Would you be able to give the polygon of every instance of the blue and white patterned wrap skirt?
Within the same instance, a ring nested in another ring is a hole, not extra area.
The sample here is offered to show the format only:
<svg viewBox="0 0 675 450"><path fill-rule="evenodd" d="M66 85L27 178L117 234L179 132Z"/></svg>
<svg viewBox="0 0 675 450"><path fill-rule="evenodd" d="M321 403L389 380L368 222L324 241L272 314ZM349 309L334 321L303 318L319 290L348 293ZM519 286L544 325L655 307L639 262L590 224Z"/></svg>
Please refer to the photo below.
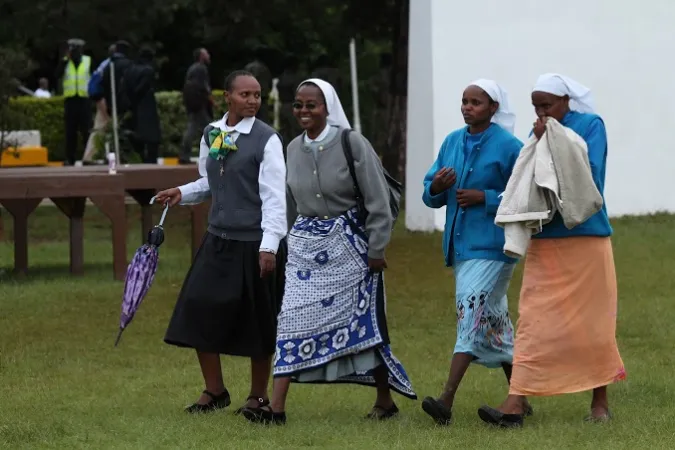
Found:
<svg viewBox="0 0 675 450"><path fill-rule="evenodd" d="M274 376L295 378L302 372L314 370L341 358L375 350L388 370L390 388L409 398L417 398L403 366L390 351L385 314L386 302L383 275L371 272L368 267L368 249L363 227L353 209L338 217L327 219L299 216L288 236L288 254L284 297L278 321ZM373 369L363 372L355 372L327 382L346 382L374 386Z"/></svg>

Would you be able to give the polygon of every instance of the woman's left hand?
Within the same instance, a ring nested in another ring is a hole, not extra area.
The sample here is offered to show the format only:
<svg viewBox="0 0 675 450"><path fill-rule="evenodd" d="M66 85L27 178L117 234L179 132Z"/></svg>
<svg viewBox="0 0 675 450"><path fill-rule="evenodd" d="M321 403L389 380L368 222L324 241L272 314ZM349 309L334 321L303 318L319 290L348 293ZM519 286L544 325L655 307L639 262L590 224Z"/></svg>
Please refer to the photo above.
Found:
<svg viewBox="0 0 675 450"><path fill-rule="evenodd" d="M456 198L458 203L460 207L464 208L485 203L485 192L480 190L466 189L458 189L456 194Z"/></svg>
<svg viewBox="0 0 675 450"><path fill-rule="evenodd" d="M376 259L370 258L368 259L368 263L369 269L373 272L381 272L385 269L387 268L387 264L386 259L382 258L383 259Z"/></svg>

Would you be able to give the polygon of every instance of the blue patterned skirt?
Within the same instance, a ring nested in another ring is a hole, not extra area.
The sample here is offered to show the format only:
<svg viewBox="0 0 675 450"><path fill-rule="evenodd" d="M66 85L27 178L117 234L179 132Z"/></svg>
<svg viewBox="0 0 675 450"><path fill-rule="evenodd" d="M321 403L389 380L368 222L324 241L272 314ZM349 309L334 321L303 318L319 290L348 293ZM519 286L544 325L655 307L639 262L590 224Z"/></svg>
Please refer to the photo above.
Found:
<svg viewBox="0 0 675 450"><path fill-rule="evenodd" d="M395 391L410 398L417 398L404 368L390 350L385 315L385 293L383 275L368 271L368 244L362 237L364 229L352 210L339 217L325 220L299 216L288 236L288 256L284 297L278 320L274 377L291 377L295 382L352 383L375 386L373 369L382 363L389 371L389 385ZM332 365L334 377L316 375ZM378 362L373 364L373 352ZM356 233L352 226L361 228Z"/></svg>
<svg viewBox="0 0 675 450"><path fill-rule="evenodd" d="M507 292L515 265L499 261L476 259L459 262L455 265L457 328L457 337L454 353L466 353L474 356L474 362L490 368L500 367L502 363L511 364L513 357L514 332L508 309Z"/></svg>

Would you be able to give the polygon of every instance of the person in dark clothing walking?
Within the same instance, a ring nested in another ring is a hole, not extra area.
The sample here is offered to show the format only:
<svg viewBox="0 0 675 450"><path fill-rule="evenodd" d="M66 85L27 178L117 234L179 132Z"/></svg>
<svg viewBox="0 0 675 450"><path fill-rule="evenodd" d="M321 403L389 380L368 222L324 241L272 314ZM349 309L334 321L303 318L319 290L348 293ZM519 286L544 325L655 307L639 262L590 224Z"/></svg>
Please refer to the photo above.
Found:
<svg viewBox="0 0 675 450"><path fill-rule="evenodd" d="M129 69L125 76L125 87L128 93L132 115L130 122L132 132L132 143L135 151L140 154L144 163L156 163L159 151L159 144L161 140L161 134L160 121L155 96L155 86L156 70L154 66L154 50L149 47L141 47L138 62Z"/></svg>
<svg viewBox="0 0 675 450"><path fill-rule="evenodd" d="M114 66L116 106L118 119L121 121L125 113L129 111L130 107L128 97L123 80L128 69L133 66L133 61L128 57L132 47L127 41L122 40L115 42L115 50L110 59ZM112 114L112 102L111 73L111 66L109 63L103 74L103 84L104 96L109 114Z"/></svg>
<svg viewBox="0 0 675 450"><path fill-rule="evenodd" d="M181 154L178 161L182 164L191 164L190 157L192 151L192 145L201 135L203 130L213 118L213 111L210 78L208 67L210 63L210 56L208 52L205 48L199 48L194 51L194 62L187 71L183 92L183 101L186 109L188 122L183 138Z"/></svg>
<svg viewBox="0 0 675 450"><path fill-rule="evenodd" d="M68 47L67 53L57 67L57 78L62 79L62 94L64 98L64 111L66 158L65 164L73 165L77 159L78 133L82 138L82 148L86 144L91 126L91 106L88 96L88 85L91 74L91 58L82 52L85 42L80 39L71 39L67 41Z"/></svg>

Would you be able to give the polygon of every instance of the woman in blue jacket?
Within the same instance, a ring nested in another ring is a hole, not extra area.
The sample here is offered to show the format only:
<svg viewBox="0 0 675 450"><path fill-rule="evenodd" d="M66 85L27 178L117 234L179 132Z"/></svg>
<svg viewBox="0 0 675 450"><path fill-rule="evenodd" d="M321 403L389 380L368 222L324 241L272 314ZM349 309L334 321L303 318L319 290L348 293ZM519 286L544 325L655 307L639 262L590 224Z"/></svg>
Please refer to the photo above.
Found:
<svg viewBox="0 0 675 450"><path fill-rule="evenodd" d="M509 111L507 93L494 81L481 79L470 84L463 93L461 110L466 126L449 134L443 142L438 157L424 178L423 203L432 208L446 207L446 220L443 242L446 265L453 267L456 281L457 337L448 378L443 391L439 398L426 397L422 404L424 411L440 424L449 424L452 416L452 407L456 391L471 361L491 368L502 367L509 382L512 368L514 330L508 311L507 290L517 261L502 253L505 242L503 229L495 225L495 217L500 201L500 195L505 189L523 143L512 134L516 116Z"/></svg>

